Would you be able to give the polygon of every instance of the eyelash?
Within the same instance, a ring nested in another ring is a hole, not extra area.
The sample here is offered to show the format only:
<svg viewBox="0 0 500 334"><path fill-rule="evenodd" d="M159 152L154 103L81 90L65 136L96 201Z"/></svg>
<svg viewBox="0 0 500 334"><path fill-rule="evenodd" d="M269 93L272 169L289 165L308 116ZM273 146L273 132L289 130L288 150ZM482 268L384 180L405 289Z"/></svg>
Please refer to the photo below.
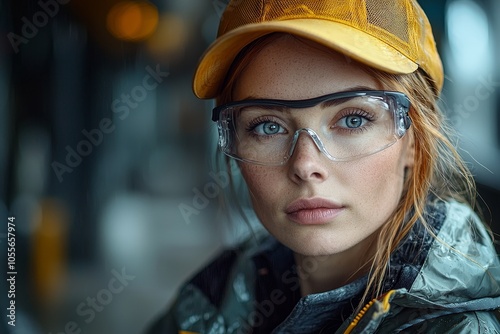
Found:
<svg viewBox="0 0 500 334"><path fill-rule="evenodd" d="M356 109L345 109L341 111L340 115L335 122L334 127L337 122L346 117L351 116L360 116L370 122L366 125L359 128L348 128L338 127L342 131L346 131L350 133L358 133L367 130L367 126L370 126L375 119L375 116L371 113L364 110ZM261 124L268 122L277 123L280 127L284 127L273 118L268 116L260 116L248 122L250 123L245 127L245 130L253 135L257 136L254 132L255 128Z"/></svg>
<svg viewBox="0 0 500 334"><path fill-rule="evenodd" d="M283 127L281 124L271 117L267 116L259 116L258 118L252 119L246 127L245 130L251 134L257 136L259 136L254 133L255 128L261 124L268 122L276 123L277 124L281 127Z"/></svg>
<svg viewBox="0 0 500 334"><path fill-rule="evenodd" d="M375 119L375 116L371 113L364 110L358 109L345 109L341 112L340 116L335 123L334 128L338 121L349 116L358 116L362 117L368 121L367 125L365 125L359 128L343 128L338 127L343 131L346 131L350 133L359 133L367 130L367 127L373 125L372 123Z"/></svg>

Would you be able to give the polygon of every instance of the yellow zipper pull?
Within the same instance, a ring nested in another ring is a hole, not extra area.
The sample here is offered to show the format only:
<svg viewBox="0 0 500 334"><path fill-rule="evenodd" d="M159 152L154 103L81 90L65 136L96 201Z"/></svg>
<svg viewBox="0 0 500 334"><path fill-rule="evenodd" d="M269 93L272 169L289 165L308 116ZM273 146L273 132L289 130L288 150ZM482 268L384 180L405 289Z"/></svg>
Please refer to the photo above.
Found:
<svg viewBox="0 0 500 334"><path fill-rule="evenodd" d="M363 308L356 316L344 333L345 334L350 334L352 331L357 325L361 319L366 313L368 310L376 301L381 300L382 305L384 313L388 312L390 308L390 301L389 303L390 298L396 291L397 290L392 290L378 298L376 298L372 300L367 304L363 307Z"/></svg>

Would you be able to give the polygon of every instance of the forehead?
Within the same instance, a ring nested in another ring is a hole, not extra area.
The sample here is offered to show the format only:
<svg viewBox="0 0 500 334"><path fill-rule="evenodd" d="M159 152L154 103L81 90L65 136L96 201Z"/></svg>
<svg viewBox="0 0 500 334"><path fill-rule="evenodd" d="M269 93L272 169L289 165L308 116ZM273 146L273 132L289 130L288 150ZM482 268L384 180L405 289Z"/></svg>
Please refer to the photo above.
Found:
<svg viewBox="0 0 500 334"><path fill-rule="evenodd" d="M291 100L304 99L315 97L341 91L351 90L361 86L374 89L381 89L381 86L375 78L366 71L360 64L341 54L327 49L319 45L297 39L291 36L282 36L267 45L252 58L236 80L233 95L233 100L241 100L249 97L281 99Z"/></svg>

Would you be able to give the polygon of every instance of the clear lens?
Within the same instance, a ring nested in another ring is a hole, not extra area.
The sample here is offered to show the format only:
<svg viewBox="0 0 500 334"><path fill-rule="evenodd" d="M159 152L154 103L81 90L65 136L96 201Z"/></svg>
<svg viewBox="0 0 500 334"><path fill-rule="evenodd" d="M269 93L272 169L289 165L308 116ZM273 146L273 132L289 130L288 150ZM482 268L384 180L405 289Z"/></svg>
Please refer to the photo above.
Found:
<svg viewBox="0 0 500 334"><path fill-rule="evenodd" d="M284 164L292 154L296 143L301 135L310 135L319 149L330 159L336 161L346 161L376 153L392 145L403 135L408 125L407 108L398 101L400 97L377 91L370 94L362 94L358 92L334 94L321 98L302 101L287 101L265 100L245 101L220 108L218 124L219 128L219 145L224 153L239 160L268 165L277 165ZM313 128L303 128L297 117L297 113L308 112L302 108L319 105L321 116L320 124ZM289 106L299 103L299 108Z"/></svg>

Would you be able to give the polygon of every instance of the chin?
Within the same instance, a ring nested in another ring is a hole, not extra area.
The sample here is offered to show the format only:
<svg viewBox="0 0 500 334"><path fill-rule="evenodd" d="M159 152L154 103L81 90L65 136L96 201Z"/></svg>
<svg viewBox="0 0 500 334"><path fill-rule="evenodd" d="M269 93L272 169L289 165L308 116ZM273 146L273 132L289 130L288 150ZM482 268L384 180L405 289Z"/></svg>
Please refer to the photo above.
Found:
<svg viewBox="0 0 500 334"><path fill-rule="evenodd" d="M330 237L323 235L318 236L305 236L293 238L293 240L280 240L282 243L296 253L306 256L326 256L341 253L347 250L353 246L345 243L345 240L340 241Z"/></svg>

